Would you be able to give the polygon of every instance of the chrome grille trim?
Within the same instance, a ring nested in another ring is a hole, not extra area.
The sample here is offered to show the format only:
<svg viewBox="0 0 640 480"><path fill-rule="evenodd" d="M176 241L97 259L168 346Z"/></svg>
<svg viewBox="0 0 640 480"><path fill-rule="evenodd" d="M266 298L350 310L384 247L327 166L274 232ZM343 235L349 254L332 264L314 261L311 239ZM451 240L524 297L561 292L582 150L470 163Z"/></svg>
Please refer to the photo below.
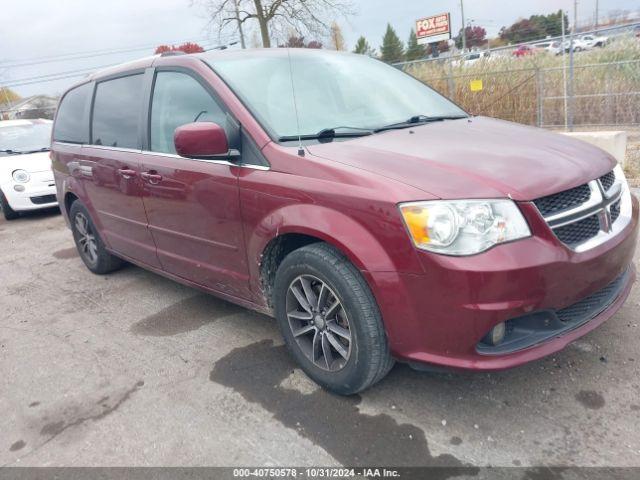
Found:
<svg viewBox="0 0 640 480"><path fill-rule="evenodd" d="M576 207L546 216L538 209L545 220L558 239L562 241L555 230L576 224L597 214L600 228L596 234L577 243L573 244L563 243L569 248L577 252L583 252L596 247L618 234L630 223L632 214L631 195L621 168L617 166L615 170L587 183L591 193L589 200ZM610 180L612 175L616 178L611 184Z"/></svg>

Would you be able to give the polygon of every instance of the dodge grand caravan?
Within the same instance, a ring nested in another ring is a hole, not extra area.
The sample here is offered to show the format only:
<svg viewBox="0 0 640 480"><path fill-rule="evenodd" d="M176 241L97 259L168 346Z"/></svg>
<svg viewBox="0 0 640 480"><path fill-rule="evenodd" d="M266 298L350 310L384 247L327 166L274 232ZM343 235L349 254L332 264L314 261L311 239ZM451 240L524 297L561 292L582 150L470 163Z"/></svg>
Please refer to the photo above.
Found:
<svg viewBox="0 0 640 480"><path fill-rule="evenodd" d="M324 387L345 395L361 391L382 378L397 360L414 365L490 371L516 366L556 352L610 318L624 303L636 276L632 261L638 233L638 201L631 194L622 170L608 154L583 142L533 128L470 115L417 80L381 62L366 57L333 52L277 49L156 56L96 73L64 93L53 131L52 158L59 200L84 263L93 273L106 274L129 262L236 303L275 316L291 354L309 376Z"/></svg>

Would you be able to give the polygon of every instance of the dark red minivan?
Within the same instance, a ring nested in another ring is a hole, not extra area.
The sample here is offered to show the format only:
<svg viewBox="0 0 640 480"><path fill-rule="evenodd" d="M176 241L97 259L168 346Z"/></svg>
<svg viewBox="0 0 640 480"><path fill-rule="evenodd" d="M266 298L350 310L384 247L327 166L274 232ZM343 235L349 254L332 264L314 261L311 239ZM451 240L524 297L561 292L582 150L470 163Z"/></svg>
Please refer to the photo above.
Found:
<svg viewBox="0 0 640 480"><path fill-rule="evenodd" d="M84 262L93 273L108 274L127 261L238 304L275 316L290 352L308 375L324 387L345 395L361 391L384 377L396 359L417 367L431 365L458 369L495 370L511 367L554 353L610 318L626 300L636 275L632 261L638 233L638 201L631 194L621 167L605 152L580 141L541 130L494 119L471 116L423 84L400 71L368 57L326 51L277 49L155 56L97 73L65 92L54 125L52 154L58 197Z"/></svg>

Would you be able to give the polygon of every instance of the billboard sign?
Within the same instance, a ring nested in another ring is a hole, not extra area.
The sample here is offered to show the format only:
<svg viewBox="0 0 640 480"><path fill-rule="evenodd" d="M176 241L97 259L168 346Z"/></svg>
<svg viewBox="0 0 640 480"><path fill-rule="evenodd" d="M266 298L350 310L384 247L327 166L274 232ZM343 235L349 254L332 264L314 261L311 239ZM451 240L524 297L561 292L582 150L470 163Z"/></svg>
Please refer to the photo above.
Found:
<svg viewBox="0 0 640 480"><path fill-rule="evenodd" d="M445 13L420 19L416 21L416 35L419 44L425 44L448 40L451 38L451 30L450 13Z"/></svg>

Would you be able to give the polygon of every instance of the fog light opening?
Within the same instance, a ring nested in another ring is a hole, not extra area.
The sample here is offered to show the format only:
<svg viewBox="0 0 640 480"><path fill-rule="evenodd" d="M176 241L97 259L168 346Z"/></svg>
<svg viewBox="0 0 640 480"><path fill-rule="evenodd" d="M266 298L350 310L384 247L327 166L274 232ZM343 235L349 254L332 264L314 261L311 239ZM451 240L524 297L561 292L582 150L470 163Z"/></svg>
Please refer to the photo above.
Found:
<svg viewBox="0 0 640 480"><path fill-rule="evenodd" d="M24 192L25 190L25 186L23 185L14 185L14 190L18 192Z"/></svg>
<svg viewBox="0 0 640 480"><path fill-rule="evenodd" d="M502 322L493 327L485 336L482 341L484 343L491 346L496 346L500 344L504 339L506 331L506 326L504 322Z"/></svg>

